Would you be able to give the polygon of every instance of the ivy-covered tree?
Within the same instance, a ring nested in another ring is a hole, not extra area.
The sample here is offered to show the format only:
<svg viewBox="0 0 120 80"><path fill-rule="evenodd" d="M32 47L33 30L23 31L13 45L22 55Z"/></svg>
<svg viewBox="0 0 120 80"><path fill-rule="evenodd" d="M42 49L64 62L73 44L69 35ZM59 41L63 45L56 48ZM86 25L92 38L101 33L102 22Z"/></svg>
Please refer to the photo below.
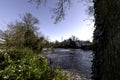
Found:
<svg viewBox="0 0 120 80"><path fill-rule="evenodd" d="M94 0L94 4L95 18L95 24L96 28L94 32L94 41L95 45L94 52L93 72L94 74L93 79L96 80L120 80L120 50L120 32L120 1L118 0Z"/></svg>

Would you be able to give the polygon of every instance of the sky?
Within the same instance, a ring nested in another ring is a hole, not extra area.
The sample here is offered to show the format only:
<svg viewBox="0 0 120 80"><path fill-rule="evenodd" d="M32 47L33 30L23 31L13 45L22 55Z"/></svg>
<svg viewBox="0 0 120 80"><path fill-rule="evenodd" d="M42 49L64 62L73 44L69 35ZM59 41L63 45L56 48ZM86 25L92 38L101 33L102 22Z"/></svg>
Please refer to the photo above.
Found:
<svg viewBox="0 0 120 80"><path fill-rule="evenodd" d="M56 24L54 24L54 19L51 18L53 14L51 11L51 8L55 7L55 1L57 0L48 0L47 4L46 5L42 5L37 8L35 3L29 3L28 0L0 0L0 30L6 30L8 24L12 22L16 22L15 21L20 19L21 16L27 13L30 13L40 21L40 24L36 26L40 27L39 32L41 32L44 36L48 37L49 40L52 41L58 40L59 41L66 39L67 39L72 36L72 35L77 37L78 39L83 40L88 40L92 41L94 27L94 22L88 19L91 19L91 15L90 17L87 13L87 8L83 2L82 3L77 0L73 0L73 4L72 4L70 9L66 10L66 14L65 19L60 22Z"/></svg>

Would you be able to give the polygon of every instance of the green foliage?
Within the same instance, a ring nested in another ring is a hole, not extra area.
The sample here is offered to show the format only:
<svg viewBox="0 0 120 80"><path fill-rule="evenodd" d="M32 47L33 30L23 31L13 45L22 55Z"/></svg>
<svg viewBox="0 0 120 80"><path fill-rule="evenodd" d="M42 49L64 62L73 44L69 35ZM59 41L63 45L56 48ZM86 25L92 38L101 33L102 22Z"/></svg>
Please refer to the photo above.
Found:
<svg viewBox="0 0 120 80"><path fill-rule="evenodd" d="M4 52L0 53L0 80L67 80L67 78L64 73L59 70L60 69L54 69L56 70L51 69L48 65L47 59L44 57L40 55L39 56L35 54L33 54L33 51L29 49L23 49L21 50L13 50L9 52Z"/></svg>
<svg viewBox="0 0 120 80"><path fill-rule="evenodd" d="M54 46L56 48L71 48L76 49L81 47L78 47L76 43L79 42L78 38L74 36L73 36L71 37L70 38L65 40L61 42L55 41Z"/></svg>
<svg viewBox="0 0 120 80"><path fill-rule="evenodd" d="M40 53L40 52L42 49L43 40L45 39L41 39L40 33L38 37L38 35L37 32L38 34L37 30L39 29L36 27L36 24L40 23L39 22L36 18L31 15L33 14L27 13L27 14L23 16L22 21L17 21L13 24L9 24L8 27L9 28L5 31L1 33L2 36L3 37L1 38L5 40L4 44L4 48L8 51L14 49L18 49L18 48L22 49L24 48L28 48L32 49L35 53Z"/></svg>
<svg viewBox="0 0 120 80"><path fill-rule="evenodd" d="M40 53L42 49L44 40L45 40L43 36L41 37L38 36L36 31L37 29L35 25L38 23L38 20L29 13L23 17L22 21L18 21L13 24L8 25L8 29L2 33L0 35L1 35L3 40L4 40L3 44L1 44L1 48L0 49L2 50L0 54L0 80L67 80L65 73L64 73L58 69L52 69L49 65L47 59L41 55L35 54L33 53Z"/></svg>

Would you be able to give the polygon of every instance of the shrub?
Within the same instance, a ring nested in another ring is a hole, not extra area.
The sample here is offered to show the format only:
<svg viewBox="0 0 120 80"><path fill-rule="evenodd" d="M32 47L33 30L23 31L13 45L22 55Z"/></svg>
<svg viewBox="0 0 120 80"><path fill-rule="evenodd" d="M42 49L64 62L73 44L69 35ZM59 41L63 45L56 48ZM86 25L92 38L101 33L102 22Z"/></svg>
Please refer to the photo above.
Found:
<svg viewBox="0 0 120 80"><path fill-rule="evenodd" d="M13 50L8 52L4 52L0 53L0 80L67 80L67 78L63 72L62 72L58 69L54 69L54 70L48 66L48 63L46 58L41 55L37 56L39 55L33 54L33 51L29 49L23 49L21 50Z"/></svg>

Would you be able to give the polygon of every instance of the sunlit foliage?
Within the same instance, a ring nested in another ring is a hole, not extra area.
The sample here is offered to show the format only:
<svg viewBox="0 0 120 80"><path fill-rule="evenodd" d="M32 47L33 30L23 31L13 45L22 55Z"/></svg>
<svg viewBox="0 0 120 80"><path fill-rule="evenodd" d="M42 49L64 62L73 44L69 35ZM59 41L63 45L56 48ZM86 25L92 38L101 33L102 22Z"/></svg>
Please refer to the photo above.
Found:
<svg viewBox="0 0 120 80"><path fill-rule="evenodd" d="M40 56L34 54L32 50L28 49L16 49L8 52L4 51L6 52L1 52L0 55L0 80L67 80L67 78L65 74L66 73L64 73L58 69L57 68L55 69L50 68L48 64L47 59L41 55L38 55Z"/></svg>

